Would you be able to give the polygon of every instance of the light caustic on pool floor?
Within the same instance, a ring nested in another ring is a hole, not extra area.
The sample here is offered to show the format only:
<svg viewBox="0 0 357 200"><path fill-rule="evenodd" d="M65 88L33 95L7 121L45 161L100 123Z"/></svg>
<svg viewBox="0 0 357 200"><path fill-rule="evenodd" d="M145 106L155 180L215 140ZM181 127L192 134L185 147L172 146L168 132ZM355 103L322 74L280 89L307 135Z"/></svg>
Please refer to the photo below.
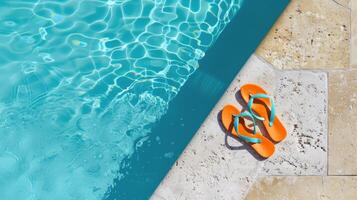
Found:
<svg viewBox="0 0 357 200"><path fill-rule="evenodd" d="M189 76L198 66L198 61L239 9L241 2L237 0L204 0L200 1L188 0L109 0L2 0L0 5L0 193L3 199L81 199L102 199L115 178L122 176L119 169L122 159L131 155L140 144L146 140L152 124L165 113L169 102L177 93Z"/></svg>

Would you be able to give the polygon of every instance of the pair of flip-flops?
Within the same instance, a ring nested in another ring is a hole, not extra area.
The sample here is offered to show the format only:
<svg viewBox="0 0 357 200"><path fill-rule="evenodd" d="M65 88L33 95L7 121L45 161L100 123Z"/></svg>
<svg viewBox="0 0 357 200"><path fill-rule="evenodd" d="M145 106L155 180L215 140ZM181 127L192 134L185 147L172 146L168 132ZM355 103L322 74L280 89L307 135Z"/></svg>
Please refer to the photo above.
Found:
<svg viewBox="0 0 357 200"><path fill-rule="evenodd" d="M233 135L248 143L261 157L268 158L275 152L275 147L273 142L280 142L288 135L282 123L275 114L275 104L272 96L269 96L265 90L257 85L251 84L246 84L240 88L240 93L247 106L247 111L242 112L233 105L227 105L223 108L221 118L224 127ZM256 121L260 121L263 126L270 137L271 141L256 130ZM253 121L253 129L248 128L245 123L246 117Z"/></svg>

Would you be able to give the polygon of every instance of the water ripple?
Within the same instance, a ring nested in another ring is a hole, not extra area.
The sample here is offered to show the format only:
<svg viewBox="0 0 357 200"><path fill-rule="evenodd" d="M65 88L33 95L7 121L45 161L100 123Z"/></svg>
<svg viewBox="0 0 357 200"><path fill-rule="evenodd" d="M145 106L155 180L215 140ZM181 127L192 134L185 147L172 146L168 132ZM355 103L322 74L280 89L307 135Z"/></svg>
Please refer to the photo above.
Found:
<svg viewBox="0 0 357 200"><path fill-rule="evenodd" d="M61 0L1 0L0 5L0 182L1 199L62 199L101 199L115 178L125 176L120 171L122 161L148 140L151 125L157 121L166 111L169 103L192 73L198 68L198 60L205 56L205 51L213 44L226 25L238 11L242 0Z"/></svg>

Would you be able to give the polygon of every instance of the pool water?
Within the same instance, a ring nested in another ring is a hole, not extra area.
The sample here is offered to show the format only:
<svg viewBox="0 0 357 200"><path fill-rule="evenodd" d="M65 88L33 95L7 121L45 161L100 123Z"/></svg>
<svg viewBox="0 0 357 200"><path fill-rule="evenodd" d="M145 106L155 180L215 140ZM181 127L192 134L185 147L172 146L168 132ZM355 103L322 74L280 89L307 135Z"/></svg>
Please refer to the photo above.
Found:
<svg viewBox="0 0 357 200"><path fill-rule="evenodd" d="M152 125L166 113L169 104L192 73L199 67L198 62L226 26L239 10L243 0L38 0L1 0L0 5L0 189L1 199L55 199L73 199L80 200L103 199L114 181L126 175L120 171L123 159L130 157L137 148L144 144L150 132Z"/></svg>

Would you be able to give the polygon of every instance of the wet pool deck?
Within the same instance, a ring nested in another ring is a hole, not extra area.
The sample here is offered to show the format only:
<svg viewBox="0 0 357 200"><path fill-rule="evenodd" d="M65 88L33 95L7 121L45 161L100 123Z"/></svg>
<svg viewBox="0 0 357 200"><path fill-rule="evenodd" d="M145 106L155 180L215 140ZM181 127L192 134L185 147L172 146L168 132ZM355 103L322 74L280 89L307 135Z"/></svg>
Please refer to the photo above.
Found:
<svg viewBox="0 0 357 200"><path fill-rule="evenodd" d="M297 199L353 199L357 193L357 158L356 154L357 146L354 140L357 136L357 114L357 7L357 0L293 0L288 8L256 52L250 59L205 121L189 145L154 194L152 199L247 199L251 200L262 199ZM236 95L241 85L250 82L257 83L263 86L275 96L278 113L287 128L289 135L287 139L276 145L277 150L274 156L266 160L261 160L244 144L226 135L219 125L217 119L221 108L228 103L235 104L240 107ZM271 186L277 186L282 189L277 192Z"/></svg>

